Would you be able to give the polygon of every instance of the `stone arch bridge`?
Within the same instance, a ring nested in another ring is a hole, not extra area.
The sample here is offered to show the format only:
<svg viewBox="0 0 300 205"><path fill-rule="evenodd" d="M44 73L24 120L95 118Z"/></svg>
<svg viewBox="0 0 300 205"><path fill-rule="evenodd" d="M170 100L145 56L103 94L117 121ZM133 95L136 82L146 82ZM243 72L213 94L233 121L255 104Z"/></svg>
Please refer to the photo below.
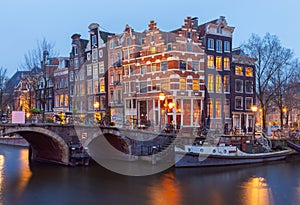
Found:
<svg viewBox="0 0 300 205"><path fill-rule="evenodd" d="M109 143L114 144L117 149L124 150L131 146L131 154L135 155L139 155L143 154L145 147L151 147L155 145L163 144L166 139L165 135L158 135L150 131L131 130L112 127L101 127L90 125L77 125L67 124L63 125L57 124L44 124L0 124L0 136L3 136L11 134L20 134L30 145L30 159L35 160L52 162L67 165L71 164L70 157L70 145L75 143L79 144L80 143L84 146L88 146L95 138L102 137L109 137Z"/></svg>

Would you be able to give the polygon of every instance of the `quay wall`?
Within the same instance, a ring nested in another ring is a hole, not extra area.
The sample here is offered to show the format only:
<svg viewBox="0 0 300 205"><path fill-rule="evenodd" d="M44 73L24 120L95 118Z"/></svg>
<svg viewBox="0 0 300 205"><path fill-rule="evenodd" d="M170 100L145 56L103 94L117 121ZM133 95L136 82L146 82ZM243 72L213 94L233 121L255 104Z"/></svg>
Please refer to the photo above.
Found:
<svg viewBox="0 0 300 205"><path fill-rule="evenodd" d="M29 144L24 138L20 137L0 137L0 144L11 145L16 146L29 147Z"/></svg>

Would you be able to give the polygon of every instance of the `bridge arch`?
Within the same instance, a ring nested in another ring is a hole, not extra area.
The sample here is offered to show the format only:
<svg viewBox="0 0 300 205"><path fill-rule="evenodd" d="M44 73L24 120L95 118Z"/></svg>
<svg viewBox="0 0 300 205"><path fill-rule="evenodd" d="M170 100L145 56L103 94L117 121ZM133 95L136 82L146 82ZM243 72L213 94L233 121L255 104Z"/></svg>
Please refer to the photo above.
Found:
<svg viewBox="0 0 300 205"><path fill-rule="evenodd" d="M2 134L4 135L8 134L17 133L27 140L31 147L32 151L32 157L33 159L46 161L59 163L67 165L69 164L69 147L65 140L60 136L56 133L50 130L39 127L25 127L19 126L21 127L10 127L5 129Z"/></svg>

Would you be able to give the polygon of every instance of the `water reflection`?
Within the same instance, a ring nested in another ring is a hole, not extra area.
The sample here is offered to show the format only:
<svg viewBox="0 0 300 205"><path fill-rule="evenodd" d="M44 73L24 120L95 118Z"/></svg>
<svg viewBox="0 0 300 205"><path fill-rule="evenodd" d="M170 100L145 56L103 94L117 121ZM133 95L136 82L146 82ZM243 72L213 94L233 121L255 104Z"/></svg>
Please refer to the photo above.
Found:
<svg viewBox="0 0 300 205"><path fill-rule="evenodd" d="M241 187L243 189L242 193L244 200L243 200L246 205L259 205L274 204L273 194L271 189L267 183L265 178L259 177L253 177L248 180L248 181L243 183Z"/></svg>
<svg viewBox="0 0 300 205"><path fill-rule="evenodd" d="M173 171L172 173L168 173L162 176L161 181L155 185L149 188L150 200L150 204L153 205L169 204L176 205L185 204L181 202L182 196L179 186L178 182L176 182L175 177Z"/></svg>
<svg viewBox="0 0 300 205"><path fill-rule="evenodd" d="M28 165L28 150L26 149L22 149L21 151L20 149L19 162L20 166L19 171L19 178L17 186L18 194L22 194L22 193L26 187L32 175L32 173Z"/></svg>
<svg viewBox="0 0 300 205"><path fill-rule="evenodd" d="M4 186L5 188L4 183L4 167L5 159L3 155L0 155L0 201L3 201L3 194L2 194L4 191Z"/></svg>

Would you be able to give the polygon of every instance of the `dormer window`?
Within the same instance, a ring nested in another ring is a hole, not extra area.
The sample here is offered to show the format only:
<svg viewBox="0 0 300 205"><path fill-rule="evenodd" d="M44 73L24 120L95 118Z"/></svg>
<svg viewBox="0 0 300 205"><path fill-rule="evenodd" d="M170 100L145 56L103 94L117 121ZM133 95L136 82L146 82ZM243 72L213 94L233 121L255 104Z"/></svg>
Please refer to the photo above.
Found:
<svg viewBox="0 0 300 205"><path fill-rule="evenodd" d="M217 33L222 34L222 27L219 26L217 29Z"/></svg>
<svg viewBox="0 0 300 205"><path fill-rule="evenodd" d="M151 38L151 42L154 42L155 38L152 34Z"/></svg>
<svg viewBox="0 0 300 205"><path fill-rule="evenodd" d="M78 50L77 46L73 46L73 53L74 55L78 55Z"/></svg>
<svg viewBox="0 0 300 205"><path fill-rule="evenodd" d="M96 35L93 35L92 38L92 45L96 45L97 41Z"/></svg>

